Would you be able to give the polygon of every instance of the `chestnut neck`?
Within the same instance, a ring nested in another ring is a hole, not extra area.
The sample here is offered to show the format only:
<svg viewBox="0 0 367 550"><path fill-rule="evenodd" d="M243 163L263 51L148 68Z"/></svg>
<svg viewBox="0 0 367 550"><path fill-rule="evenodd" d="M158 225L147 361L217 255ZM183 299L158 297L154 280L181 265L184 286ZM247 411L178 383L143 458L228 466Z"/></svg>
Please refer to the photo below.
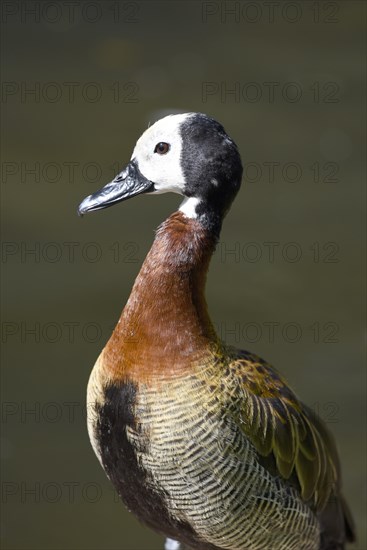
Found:
<svg viewBox="0 0 367 550"><path fill-rule="evenodd" d="M195 219L188 218L180 212L175 212L158 228L154 242L143 264L119 321L104 351L104 361L111 376L119 378L127 377L140 379L161 374L170 376L188 369L197 361L202 361L221 347L214 328L210 320L204 295L206 278L210 260L215 248L217 237Z"/></svg>

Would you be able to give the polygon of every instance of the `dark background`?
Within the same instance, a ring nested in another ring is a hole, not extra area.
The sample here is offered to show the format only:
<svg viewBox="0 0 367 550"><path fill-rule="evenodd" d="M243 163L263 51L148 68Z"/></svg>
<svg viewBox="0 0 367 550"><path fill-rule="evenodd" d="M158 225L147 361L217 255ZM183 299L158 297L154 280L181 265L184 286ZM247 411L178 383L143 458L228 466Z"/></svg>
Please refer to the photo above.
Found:
<svg viewBox="0 0 367 550"><path fill-rule="evenodd" d="M85 393L89 373L116 322L153 237L154 228L180 204L177 196L142 197L81 219L76 216L76 206L87 195L109 181L120 166L129 159L136 140L149 123L169 112L203 111L220 120L239 146L245 166L244 185L225 223L220 244L212 262L207 291L211 314L220 334L229 342L260 354L280 369L303 400L320 413L336 437L343 466L344 490L358 525L359 541L355 548L366 549L364 496L365 478L364 350L362 343L363 308L361 296L364 241L362 185L364 108L363 98L365 2L345 2L157 2L153 1L107 2L74 2L74 8L63 2L2 2L2 135L3 304L2 327L3 356L2 379L2 512L4 549L152 550L162 548L163 540L140 524L120 504L90 448L85 423Z"/></svg>

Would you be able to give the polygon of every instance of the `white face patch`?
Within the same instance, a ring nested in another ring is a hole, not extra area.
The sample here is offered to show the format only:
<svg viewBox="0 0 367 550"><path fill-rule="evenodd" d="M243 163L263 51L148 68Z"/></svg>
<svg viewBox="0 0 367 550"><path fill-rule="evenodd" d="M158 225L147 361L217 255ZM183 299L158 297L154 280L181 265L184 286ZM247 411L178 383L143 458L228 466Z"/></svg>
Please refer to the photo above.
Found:
<svg viewBox="0 0 367 550"><path fill-rule="evenodd" d="M191 218L197 218L196 206L201 202L198 198L194 197L186 197L179 207L179 211L183 213L186 217Z"/></svg>
<svg viewBox="0 0 367 550"><path fill-rule="evenodd" d="M137 142L132 155L131 160L136 159L140 171L144 176L155 184L155 193L173 192L182 194L186 183L181 164L182 140L179 129L182 122L192 115L192 113L184 113L186 114L171 115L159 120L144 132ZM154 151L156 146L159 142L168 143L170 147L168 152L164 154L160 154Z"/></svg>

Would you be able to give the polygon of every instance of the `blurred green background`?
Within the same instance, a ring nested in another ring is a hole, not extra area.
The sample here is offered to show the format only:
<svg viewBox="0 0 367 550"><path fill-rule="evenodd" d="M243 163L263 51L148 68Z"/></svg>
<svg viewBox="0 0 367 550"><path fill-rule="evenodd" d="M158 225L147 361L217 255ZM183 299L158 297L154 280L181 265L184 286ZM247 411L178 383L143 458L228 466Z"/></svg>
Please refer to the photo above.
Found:
<svg viewBox="0 0 367 550"><path fill-rule="evenodd" d="M89 373L115 324L151 242L156 226L180 204L177 195L143 196L80 220L75 209L83 198L107 182L130 156L136 140L149 123L169 112L202 111L220 120L239 146L245 166L244 185L224 225L220 244L211 265L207 293L211 314L220 334L230 343L256 352L280 369L303 400L319 412L336 436L343 467L344 489L358 526L358 549L366 550L365 511L365 393L362 289L364 190L362 186L364 107L363 95L365 2L338 2L111 2L2 2L2 223L3 310L2 315L2 532L4 549L156 550L162 547L163 539L139 524L118 501L89 444L85 421L85 394Z"/></svg>

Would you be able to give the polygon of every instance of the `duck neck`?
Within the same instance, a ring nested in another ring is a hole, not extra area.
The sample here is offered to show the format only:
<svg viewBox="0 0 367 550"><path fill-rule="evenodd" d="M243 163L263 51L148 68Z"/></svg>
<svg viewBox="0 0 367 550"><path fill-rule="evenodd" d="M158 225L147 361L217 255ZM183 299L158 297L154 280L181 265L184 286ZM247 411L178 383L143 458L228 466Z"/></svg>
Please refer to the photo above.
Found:
<svg viewBox="0 0 367 550"><path fill-rule="evenodd" d="M190 367L196 361L200 361L220 348L220 343L209 317L204 293L207 272L210 260L215 248L217 237L195 219L188 218L179 211L172 215L158 228L153 245L144 262L134 285L130 296L112 336L105 349L105 357L115 376L143 377L163 373L179 372Z"/></svg>

